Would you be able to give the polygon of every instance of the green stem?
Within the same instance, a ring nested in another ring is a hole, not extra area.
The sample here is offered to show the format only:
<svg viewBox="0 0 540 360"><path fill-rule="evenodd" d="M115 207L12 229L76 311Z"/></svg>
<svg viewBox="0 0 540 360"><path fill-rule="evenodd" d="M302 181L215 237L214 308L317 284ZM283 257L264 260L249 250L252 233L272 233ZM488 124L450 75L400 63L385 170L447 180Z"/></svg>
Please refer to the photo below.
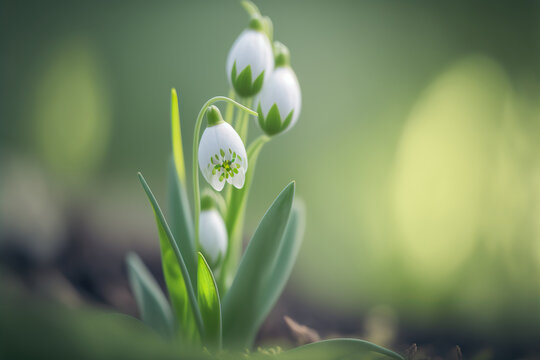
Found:
<svg viewBox="0 0 540 360"><path fill-rule="evenodd" d="M244 119L246 115L249 117L246 113L242 112L236 112L236 118L234 124L235 129L245 144L247 133L247 126L242 125L245 123ZM233 186L229 184L229 185L226 184L224 192L224 197L227 204L230 202L232 189ZM249 103L245 106L250 107ZM239 102L241 102L240 100L239 98ZM231 123L232 125L232 118Z"/></svg>
<svg viewBox="0 0 540 360"><path fill-rule="evenodd" d="M249 114L245 113L243 113L239 118L239 122L234 126L243 142L246 143L247 139L249 124ZM252 98L248 98L245 102L245 106L250 107L251 107L252 102Z"/></svg>
<svg viewBox="0 0 540 360"><path fill-rule="evenodd" d="M226 121L230 124L232 124L233 120L233 113L234 107L232 103L228 103L227 106L225 114L225 121ZM228 97L233 100L235 100L235 93L233 89L231 88L229 91Z"/></svg>
<svg viewBox="0 0 540 360"><path fill-rule="evenodd" d="M247 149L248 165L244 187L240 189L232 189L230 200L228 203L228 209L225 221L228 233L229 243L224 261L219 276L219 286L220 294L224 295L230 286L239 263L242 251L242 232L245 214L245 210L250 186L252 182L257 162L258 156L264 144L268 142L271 138L266 135L261 135L252 142Z"/></svg>
<svg viewBox="0 0 540 360"><path fill-rule="evenodd" d="M202 122L207 109L209 106L218 101L225 101L254 116L258 116L256 112L229 98L224 96L218 96L210 99L204 104L199 113L195 124L193 144L193 161L192 165L193 169L193 178L194 200L195 230L194 228L195 236L195 245L197 250L199 247L199 227L200 205L200 196L198 162L198 152L200 133Z"/></svg>

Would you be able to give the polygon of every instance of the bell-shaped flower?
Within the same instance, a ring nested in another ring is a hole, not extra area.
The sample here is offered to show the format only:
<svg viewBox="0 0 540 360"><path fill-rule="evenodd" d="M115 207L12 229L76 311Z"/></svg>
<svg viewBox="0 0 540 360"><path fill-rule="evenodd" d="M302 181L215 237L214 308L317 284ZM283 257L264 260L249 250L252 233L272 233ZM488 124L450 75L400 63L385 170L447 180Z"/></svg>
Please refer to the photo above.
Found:
<svg viewBox="0 0 540 360"><path fill-rule="evenodd" d="M225 256L228 244L228 239L226 227L223 219L216 207L213 196L209 194L203 194L201 201L201 211L199 221L199 241L200 249L211 267L216 267Z"/></svg>
<svg viewBox="0 0 540 360"><path fill-rule="evenodd" d="M274 66L274 58L271 44L266 33L265 34L263 23L261 18L254 17L250 22L249 28L243 31L233 44L229 52L226 65L227 74L229 82L239 96L246 98L250 97L258 93L262 87L266 77L268 77Z"/></svg>
<svg viewBox="0 0 540 360"><path fill-rule="evenodd" d="M220 191L224 188L225 181L240 189L244 186L245 174L248 168L248 163L246 151L243 143L240 137L231 125L223 121L220 111L216 106L210 106L207 112L208 125L203 134L199 143L198 160L200 169L205 179L215 190Z"/></svg>
<svg viewBox="0 0 540 360"><path fill-rule="evenodd" d="M263 131L269 135L275 135L291 128L296 122L300 114L301 106L301 93L299 84L296 76L290 65L290 57L288 49L281 43L275 42L274 47L276 54L275 62L276 67L265 82L262 90L256 99L259 124Z"/></svg>

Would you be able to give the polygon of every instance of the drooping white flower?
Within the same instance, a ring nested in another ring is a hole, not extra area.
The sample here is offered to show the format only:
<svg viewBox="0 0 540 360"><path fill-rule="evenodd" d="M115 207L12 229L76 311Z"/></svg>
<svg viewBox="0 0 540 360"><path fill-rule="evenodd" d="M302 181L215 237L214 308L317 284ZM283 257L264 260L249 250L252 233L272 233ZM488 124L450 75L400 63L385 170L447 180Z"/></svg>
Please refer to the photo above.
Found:
<svg viewBox="0 0 540 360"><path fill-rule="evenodd" d="M265 80L272 71L274 64L274 58L271 44L268 37L264 31L261 19L257 18L252 18L249 28L243 31L233 44L227 58L226 69L229 82L239 96L244 97L250 97L258 93L261 89Z"/></svg>
<svg viewBox="0 0 540 360"><path fill-rule="evenodd" d="M210 208L202 209L199 220L199 241L202 252L210 265L211 266L216 266L225 256L228 244L228 239L226 227L223 219L218 211L214 207Z"/></svg>
<svg viewBox="0 0 540 360"><path fill-rule="evenodd" d="M223 188L226 181L237 188L242 188L245 180L245 176L248 166L247 154L243 143L240 137L231 125L223 121L221 114L216 106L211 106L207 112L208 126L205 130L202 136L199 144L198 159L200 169L205 179L216 190L220 192Z"/></svg>
<svg viewBox="0 0 540 360"><path fill-rule="evenodd" d="M299 84L296 76L290 65L290 58L288 50L283 44L276 42L274 46L276 54L276 67L265 82L263 88L256 101L259 115L259 124L264 132L269 135L274 135L285 131L291 128L297 121L299 117L301 108L301 93Z"/></svg>

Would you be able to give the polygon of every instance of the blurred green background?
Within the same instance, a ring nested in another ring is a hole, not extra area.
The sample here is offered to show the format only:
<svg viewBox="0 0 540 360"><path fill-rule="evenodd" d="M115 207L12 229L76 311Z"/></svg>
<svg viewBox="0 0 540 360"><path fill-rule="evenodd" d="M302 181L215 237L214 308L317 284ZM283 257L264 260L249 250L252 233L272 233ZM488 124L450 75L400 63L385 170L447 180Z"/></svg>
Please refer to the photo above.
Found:
<svg viewBox="0 0 540 360"><path fill-rule="evenodd" d="M473 339L481 344L500 342L534 347L540 328L540 4L536 2L410 2L386 1L257 1L259 8L274 21L275 38L288 45L303 92L302 114L295 128L266 145L261 155L248 206L246 229L251 234L268 205L288 181L296 179L298 192L306 203L308 218L305 240L287 292L299 303L315 310L314 317L324 318L325 312L369 333L370 316L383 316L406 342L448 336L463 341ZM154 258L160 254L153 219L135 175L141 169L160 199L165 199L166 164L170 153L169 115L170 87L178 89L187 163L189 170L193 128L200 106L210 97L229 93L224 66L228 50L248 21L237 1L82 2L62 1L39 2L0 2L0 240L26 250L37 263L46 264L67 254L61 251L75 238L123 253L134 247ZM254 120L249 134L259 134Z"/></svg>

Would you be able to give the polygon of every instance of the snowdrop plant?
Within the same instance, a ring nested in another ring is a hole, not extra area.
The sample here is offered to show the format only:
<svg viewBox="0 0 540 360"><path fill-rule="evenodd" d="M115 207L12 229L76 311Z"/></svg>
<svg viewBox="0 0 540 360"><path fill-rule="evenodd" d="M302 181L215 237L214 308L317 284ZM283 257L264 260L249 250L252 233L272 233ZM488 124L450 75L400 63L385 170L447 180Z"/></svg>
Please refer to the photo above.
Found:
<svg viewBox="0 0 540 360"><path fill-rule="evenodd" d="M168 217L163 211L142 174L137 174L153 210L158 230L163 272L168 293L168 299L138 256L132 252L126 257L129 281L144 323L171 342L181 344L179 357L206 358L234 359L268 355L244 352L252 346L257 332L280 295L289 277L301 245L304 228L304 209L300 202L294 202L295 183L291 182L279 193L266 212L243 251L243 226L247 199L259 153L272 136L288 129L297 121L300 110L300 91L296 77L290 68L288 50L279 44L271 48L272 23L249 1L243 3L251 18L249 29L244 31L233 45L227 60L231 90L229 97L219 96L209 99L202 107L195 121L192 155L192 210L189 200L177 94L174 88L171 92L171 117L172 153L168 174ZM287 351L274 351L272 356L278 359L338 359L373 353L396 359L403 359L400 355L371 343L355 339L334 339L306 345ZM250 117L259 119L263 133L246 147L247 125ZM250 108L254 95L262 88L257 112ZM215 104L222 102L227 105L224 119ZM199 172L204 176L205 189L201 197ZM205 117L206 125L201 136Z"/></svg>

